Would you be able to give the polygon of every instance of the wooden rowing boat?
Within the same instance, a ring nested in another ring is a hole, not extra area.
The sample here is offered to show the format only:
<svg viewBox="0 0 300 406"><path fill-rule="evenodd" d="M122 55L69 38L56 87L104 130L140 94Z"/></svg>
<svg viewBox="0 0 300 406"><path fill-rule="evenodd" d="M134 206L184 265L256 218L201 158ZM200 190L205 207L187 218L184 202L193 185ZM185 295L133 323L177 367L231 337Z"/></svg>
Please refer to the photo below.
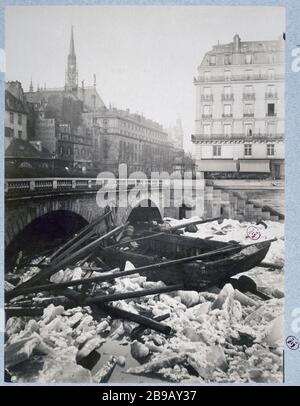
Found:
<svg viewBox="0 0 300 406"><path fill-rule="evenodd" d="M124 267L127 260L134 264L135 267L158 263L168 260L173 260L185 257L200 255L213 251L213 253L202 260L196 260L192 262L183 264L171 266L162 272L160 269L154 269L146 275L149 280L157 281L161 280L168 285L178 283L183 284L185 289L194 289L199 291L227 279L236 274L247 271L256 266L264 259L269 249L271 242L269 241L255 243L248 246L243 246L237 243L229 243L177 235L166 233L158 233L146 239L141 239L136 243L134 248L130 243L126 246L107 247L103 253L103 260L110 265L115 266Z"/></svg>

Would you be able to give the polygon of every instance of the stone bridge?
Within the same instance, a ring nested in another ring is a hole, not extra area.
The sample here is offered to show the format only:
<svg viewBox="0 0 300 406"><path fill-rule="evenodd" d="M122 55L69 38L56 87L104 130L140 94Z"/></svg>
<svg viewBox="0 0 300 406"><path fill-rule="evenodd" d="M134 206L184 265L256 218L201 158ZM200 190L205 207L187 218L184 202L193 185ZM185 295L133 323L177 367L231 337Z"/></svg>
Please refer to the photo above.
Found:
<svg viewBox="0 0 300 406"><path fill-rule="evenodd" d="M277 221L283 219L279 213L274 212L271 208L259 207L234 191L226 190L210 184L200 175L196 180L160 179L112 179L64 178L6 179L5 184L5 246L7 247L20 233L39 219L49 216L55 227L55 223L65 223L67 218L71 216L70 222L80 220L84 223L89 223L96 217L104 213L107 203L113 210L114 219L116 226L138 215L142 218L160 220L165 216L177 218L188 217L195 214L206 218L218 216L240 220L255 221L260 219Z"/></svg>
<svg viewBox="0 0 300 406"><path fill-rule="evenodd" d="M166 215L175 217L179 216L183 206L180 201L176 207L172 207L177 196L174 192L174 183L168 187L163 180L155 179L115 179L59 178L29 179L6 179L5 186L5 246L9 245L25 228L41 217L57 213L73 214L79 216L87 222L91 222L96 217L103 214L107 204L112 207L115 223L118 225L127 221L136 209L148 211L145 215L160 221ZM183 187L180 182L179 188ZM169 204L171 199L173 203Z"/></svg>

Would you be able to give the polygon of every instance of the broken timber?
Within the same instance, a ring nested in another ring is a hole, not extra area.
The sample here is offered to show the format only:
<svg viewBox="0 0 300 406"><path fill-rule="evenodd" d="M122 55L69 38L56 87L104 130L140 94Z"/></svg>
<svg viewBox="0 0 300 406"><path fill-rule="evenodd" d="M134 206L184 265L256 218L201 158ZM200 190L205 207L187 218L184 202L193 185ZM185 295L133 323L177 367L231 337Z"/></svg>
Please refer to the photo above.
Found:
<svg viewBox="0 0 300 406"><path fill-rule="evenodd" d="M32 286L34 284L46 279L55 273L59 270L64 266L79 260L79 259L88 254L98 247L100 243L118 233L123 229L124 225L121 225L101 236L94 241L83 247L76 252L70 254L70 256L62 258L61 261L53 264L50 264L48 268L40 272L29 280L20 285L15 289L19 290L21 288Z"/></svg>
<svg viewBox="0 0 300 406"><path fill-rule="evenodd" d="M126 319L162 333L168 335L170 334L172 330L171 327L144 316L126 311L124 310L111 305L103 304L105 305L101 305L101 308L106 312L113 317L118 318Z"/></svg>

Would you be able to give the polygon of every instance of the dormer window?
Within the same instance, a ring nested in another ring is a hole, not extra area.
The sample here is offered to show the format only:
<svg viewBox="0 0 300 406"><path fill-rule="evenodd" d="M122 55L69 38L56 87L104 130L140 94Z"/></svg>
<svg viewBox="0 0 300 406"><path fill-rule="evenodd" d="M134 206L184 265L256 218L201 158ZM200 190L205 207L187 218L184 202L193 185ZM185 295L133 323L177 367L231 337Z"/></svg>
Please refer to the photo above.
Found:
<svg viewBox="0 0 300 406"><path fill-rule="evenodd" d="M209 62L210 65L216 65L216 55L210 55Z"/></svg>

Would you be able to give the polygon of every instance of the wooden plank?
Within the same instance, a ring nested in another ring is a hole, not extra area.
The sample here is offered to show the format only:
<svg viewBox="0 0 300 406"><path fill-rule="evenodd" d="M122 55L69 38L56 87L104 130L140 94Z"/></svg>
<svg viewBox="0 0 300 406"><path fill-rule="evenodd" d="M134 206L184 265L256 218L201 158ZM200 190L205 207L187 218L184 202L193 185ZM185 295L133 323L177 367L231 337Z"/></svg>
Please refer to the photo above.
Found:
<svg viewBox="0 0 300 406"><path fill-rule="evenodd" d="M139 325L132 330L130 334L130 338L134 340L135 339L139 338L144 331L145 331L146 327L144 326ZM165 320L169 318L171 314L167 313L165 314L153 317L153 320L160 322Z"/></svg>
<svg viewBox="0 0 300 406"><path fill-rule="evenodd" d="M177 284L175 285L171 285L163 287L147 289L140 290L136 291L128 292L117 293L105 295L101 295L87 298L84 303L84 305L88 305L97 303L98 304L104 303L112 301L122 300L126 299L146 296L153 295L161 293L169 292L183 289L185 285L181 284Z"/></svg>
<svg viewBox="0 0 300 406"><path fill-rule="evenodd" d="M50 267L40 272L31 279L16 287L18 289L28 287L33 285L41 281L46 279L68 264L73 263L77 261L84 256L88 254L98 247L102 242L121 231L125 225L122 225L117 227L109 232L103 235L87 245L87 246L83 247L76 252L67 257L63 259L59 262L49 266Z"/></svg>
<svg viewBox="0 0 300 406"><path fill-rule="evenodd" d="M187 222L183 224L182 223L177 225L171 226L169 230L172 231L173 231L184 228L190 225L204 224L210 222L211 222L222 219L220 218L222 217L213 217L215 218L211 218L203 220L195 220L188 222Z"/></svg>
<svg viewBox="0 0 300 406"><path fill-rule="evenodd" d="M132 313L116 307L111 305L110 305L105 304L100 306L104 311L113 317L117 318L126 319L142 325L146 327L162 333L168 335L170 334L172 330L171 327L164 324L156 321L147 317Z"/></svg>
<svg viewBox="0 0 300 406"><path fill-rule="evenodd" d="M57 249L49 258L50 261L57 257L62 253L63 253L76 242L80 240L87 234L91 232L95 227L96 226L105 219L111 214L111 210L109 211L103 215L97 218L85 227L77 234L74 236L68 241Z"/></svg>
<svg viewBox="0 0 300 406"><path fill-rule="evenodd" d="M259 267L267 268L271 268L281 270L283 269L283 265L279 265L265 262L261 262L259 265Z"/></svg>

